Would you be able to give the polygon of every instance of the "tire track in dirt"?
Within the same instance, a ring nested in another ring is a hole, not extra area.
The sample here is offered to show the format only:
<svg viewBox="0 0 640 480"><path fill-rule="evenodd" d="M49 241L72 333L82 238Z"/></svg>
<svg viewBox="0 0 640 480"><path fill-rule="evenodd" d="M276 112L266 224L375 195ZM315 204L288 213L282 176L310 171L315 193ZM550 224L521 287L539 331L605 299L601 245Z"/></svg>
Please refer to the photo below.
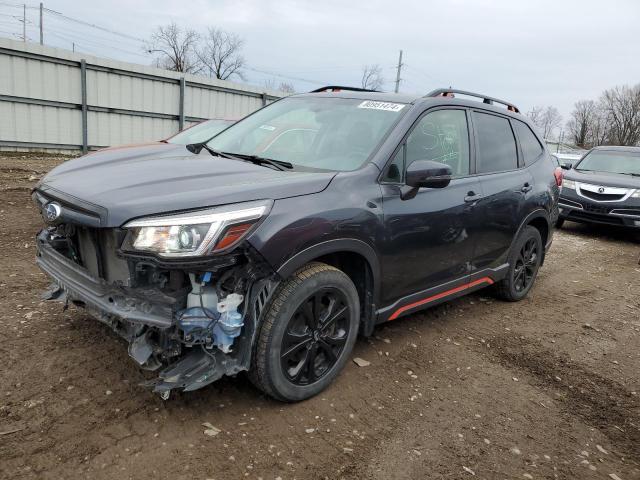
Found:
<svg viewBox="0 0 640 480"><path fill-rule="evenodd" d="M496 336L491 339L492 348L484 352L491 355L501 364L508 368L514 368L527 372L535 378L537 384L560 392L558 399L567 415L580 417L586 423L595 427L611 440L620 455L640 466L640 399L622 385L611 379L589 370L584 366L571 360L568 355L549 350L536 341L528 338L509 336Z"/></svg>

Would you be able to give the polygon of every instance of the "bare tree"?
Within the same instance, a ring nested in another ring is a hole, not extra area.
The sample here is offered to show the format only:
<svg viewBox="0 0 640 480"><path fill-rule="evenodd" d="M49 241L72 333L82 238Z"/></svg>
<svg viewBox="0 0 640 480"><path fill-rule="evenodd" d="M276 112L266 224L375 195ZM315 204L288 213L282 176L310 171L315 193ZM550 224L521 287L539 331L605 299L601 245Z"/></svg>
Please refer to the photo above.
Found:
<svg viewBox="0 0 640 480"><path fill-rule="evenodd" d="M380 66L376 64L372 65L365 65L363 68L363 72L361 81L361 85L363 89L375 90L379 90L383 85L384 81L382 74L382 70Z"/></svg>
<svg viewBox="0 0 640 480"><path fill-rule="evenodd" d="M605 106L602 102L596 103L596 109L594 113L592 124L590 128L588 145L592 147L600 145L607 144L609 136L610 124L609 115Z"/></svg>
<svg viewBox="0 0 640 480"><path fill-rule="evenodd" d="M235 75L244 80L242 69L245 65L245 60L241 53L244 42L237 34L228 32L210 27L204 39L202 47L198 49L197 53L198 57L211 77L226 80Z"/></svg>
<svg viewBox="0 0 640 480"><path fill-rule="evenodd" d="M294 94L295 92L294 86L290 83L286 82L281 82L278 88L279 91L286 94Z"/></svg>
<svg viewBox="0 0 640 480"><path fill-rule="evenodd" d="M604 92L601 98L601 102L607 118L609 122L608 136L607 140L610 144L636 146L640 141L640 84L633 87L625 86L613 88Z"/></svg>
<svg viewBox="0 0 640 480"><path fill-rule="evenodd" d="M570 120L567 123L567 127L576 146L585 148L591 144L592 140L592 131L595 125L597 112L597 104L592 100L582 100L575 103L573 113L572 111Z"/></svg>
<svg viewBox="0 0 640 480"><path fill-rule="evenodd" d="M158 26L155 32L151 35L151 39L147 46L147 52L157 54L155 61L156 66L174 71L189 73L196 73L201 69L195 52L199 37L198 33L193 30L183 29L178 26L174 21L168 25Z"/></svg>
<svg viewBox="0 0 640 480"><path fill-rule="evenodd" d="M561 125L562 118L557 109L557 108L550 106L546 107L536 106L526 114L543 135L543 138L547 139L551 137L556 130Z"/></svg>

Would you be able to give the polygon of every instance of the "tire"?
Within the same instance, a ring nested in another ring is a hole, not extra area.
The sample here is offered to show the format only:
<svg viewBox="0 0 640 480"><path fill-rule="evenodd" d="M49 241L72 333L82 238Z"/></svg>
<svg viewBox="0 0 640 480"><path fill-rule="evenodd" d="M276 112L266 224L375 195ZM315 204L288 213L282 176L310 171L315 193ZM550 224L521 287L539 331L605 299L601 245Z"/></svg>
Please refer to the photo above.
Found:
<svg viewBox="0 0 640 480"><path fill-rule="evenodd" d="M504 300L513 302L522 300L528 293L535 282L539 268L541 264L543 253L543 246L540 232L534 227L530 226L526 226L522 231L515 242L509 255L509 268L506 278L497 283L495 291L498 297ZM527 258L529 254L530 251L531 256Z"/></svg>
<svg viewBox="0 0 640 480"><path fill-rule="evenodd" d="M563 224L564 224L565 220L564 218L558 217L557 221L556 219L555 227L558 229L562 228Z"/></svg>
<svg viewBox="0 0 640 480"><path fill-rule="evenodd" d="M357 290L347 275L338 269L323 263L313 262L301 268L278 286L263 317L253 354L249 377L253 384L268 395L280 401L292 402L304 400L321 392L334 380L347 362L357 338L360 314L360 305Z"/></svg>

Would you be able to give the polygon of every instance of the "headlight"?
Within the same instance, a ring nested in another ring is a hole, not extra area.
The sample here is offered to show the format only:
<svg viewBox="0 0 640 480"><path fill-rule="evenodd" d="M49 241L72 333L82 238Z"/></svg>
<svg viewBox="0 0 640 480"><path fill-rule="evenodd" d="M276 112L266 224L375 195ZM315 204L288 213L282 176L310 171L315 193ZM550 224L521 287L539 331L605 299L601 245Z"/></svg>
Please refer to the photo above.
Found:
<svg viewBox="0 0 640 480"><path fill-rule="evenodd" d="M232 205L174 215L148 217L132 221L123 226L129 231L122 249L154 253L163 257L195 257L225 250L235 245L246 236L255 224L269 212L273 201L260 201Z"/></svg>
<svg viewBox="0 0 640 480"><path fill-rule="evenodd" d="M640 198L640 189L636 190L635 190L633 194L632 193L631 197L636 198Z"/></svg>
<svg viewBox="0 0 640 480"><path fill-rule="evenodd" d="M574 191L576 187L575 182L576 181L570 180L569 180L565 178L563 181L562 186L564 188L573 189Z"/></svg>

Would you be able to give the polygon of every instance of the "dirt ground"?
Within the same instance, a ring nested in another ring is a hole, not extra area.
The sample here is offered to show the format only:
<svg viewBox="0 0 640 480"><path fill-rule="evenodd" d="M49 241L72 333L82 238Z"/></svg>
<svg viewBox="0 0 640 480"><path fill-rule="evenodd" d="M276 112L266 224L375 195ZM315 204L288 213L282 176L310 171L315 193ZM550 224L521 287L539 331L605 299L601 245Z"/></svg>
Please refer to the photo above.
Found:
<svg viewBox="0 0 640 480"><path fill-rule="evenodd" d="M64 313L60 304L40 302L39 294L49 283L34 265L34 236L41 222L29 198L29 188L60 158L0 156L0 478L15 479L45 478L140 479L387 479L394 478L465 479L640 479L640 239L630 233L568 223L555 237L553 247L529 297L520 303L502 303L484 291L379 327L371 339L359 339L353 355L372 362L365 368L350 362L338 380L320 396L296 405L281 404L262 395L243 377L228 378L200 391L173 395L167 402L137 385L144 377L128 357L124 343L105 327L73 307ZM213 437L204 434L206 421L222 431Z"/></svg>

